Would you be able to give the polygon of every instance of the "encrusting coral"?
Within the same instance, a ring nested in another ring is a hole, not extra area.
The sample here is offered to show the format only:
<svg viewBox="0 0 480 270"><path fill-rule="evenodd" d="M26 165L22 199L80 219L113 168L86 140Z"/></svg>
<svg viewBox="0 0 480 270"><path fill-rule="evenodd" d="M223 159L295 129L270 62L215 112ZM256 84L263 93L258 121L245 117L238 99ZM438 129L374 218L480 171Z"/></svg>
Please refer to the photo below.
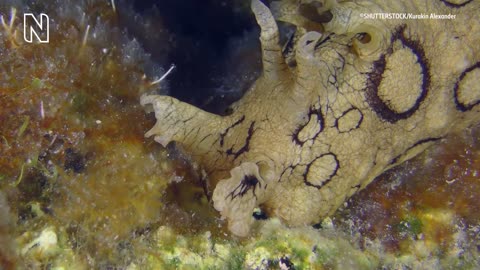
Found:
<svg viewBox="0 0 480 270"><path fill-rule="evenodd" d="M263 62L263 74L241 100L232 105L233 113L224 117L211 114L167 96L147 95L141 98L142 105L153 105L158 123L146 134L165 146L172 141L179 141L205 169L212 189L214 206L229 221L229 228L235 235L246 236L253 222L252 210L259 206L271 216L277 216L290 225L311 224L332 213L350 196L366 186L379 174L411 158L450 133L461 130L480 120L480 90L478 86L480 67L480 52L477 45L480 41L480 19L477 14L480 3L473 1L457 4L446 1L344 1L323 3L332 15L329 22L319 22L325 32L308 32L296 41L294 55L297 66L291 67L286 64L280 45L277 24L269 9L258 0L253 0L251 6L260 27ZM419 20L395 19L370 19L363 15L381 12L455 14L455 20L430 19ZM292 10L291 2L276 4L275 13L287 21L301 8ZM304 23L297 26L304 30Z"/></svg>

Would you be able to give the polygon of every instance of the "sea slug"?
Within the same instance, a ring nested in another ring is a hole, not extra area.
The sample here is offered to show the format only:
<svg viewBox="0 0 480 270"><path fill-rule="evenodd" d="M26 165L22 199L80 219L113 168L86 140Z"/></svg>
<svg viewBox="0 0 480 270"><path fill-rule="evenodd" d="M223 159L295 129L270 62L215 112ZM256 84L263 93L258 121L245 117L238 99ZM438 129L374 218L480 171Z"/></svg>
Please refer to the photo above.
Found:
<svg viewBox="0 0 480 270"><path fill-rule="evenodd" d="M155 136L155 140L164 145L172 141L179 142L205 170L209 186L213 191L213 205L228 221L230 230L236 235L247 236L254 221L252 213L256 207L292 226L315 223L325 216L331 214L348 198L365 187L377 176L389 169L413 157L448 134L480 122L480 21L478 1L449 2L445 0L425 1L368 0L350 1L291 1L273 2L272 7L276 18L296 24L302 36L293 40L291 59L287 61L280 45L278 27L270 9L258 0L252 0L251 6L261 30L263 73L241 100L231 106L233 113L227 116L214 115L168 96L146 95L141 98L141 104L154 106L157 123L145 136ZM455 14L455 20L424 19L420 20L392 19L371 19L371 13Z"/></svg>

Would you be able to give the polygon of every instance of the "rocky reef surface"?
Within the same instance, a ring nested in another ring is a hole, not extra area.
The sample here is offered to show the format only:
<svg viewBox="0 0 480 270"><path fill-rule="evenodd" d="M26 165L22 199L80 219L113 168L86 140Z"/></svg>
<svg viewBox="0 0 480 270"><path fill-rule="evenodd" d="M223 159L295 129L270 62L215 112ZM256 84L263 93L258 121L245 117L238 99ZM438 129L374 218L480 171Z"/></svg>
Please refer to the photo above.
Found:
<svg viewBox="0 0 480 270"><path fill-rule="evenodd" d="M126 2L57 0L38 3L7 1L0 5L0 171L0 269L322 269L420 268L425 269L453 268L479 269L480 223L478 198L480 194L480 127L472 127L440 140L423 154L381 175L369 186L350 199L336 213L316 224L290 227L260 208L254 209L253 217L256 221L248 237L239 238L229 231L227 223L214 208L199 165L181 145L170 144L164 147L143 135L155 122L153 115L146 114L139 102L141 94L167 94L168 78L160 81L170 64L165 62L169 53L175 49L174 34L156 15L140 16ZM27 12L47 12L52 20L50 44L28 44L23 39L22 15ZM244 64L259 60L260 48L253 46ZM153 40L161 53L149 54L147 44ZM249 5L231 4L251 17ZM258 72L253 69L247 72L247 81ZM146 35L152 39L142 41Z"/></svg>

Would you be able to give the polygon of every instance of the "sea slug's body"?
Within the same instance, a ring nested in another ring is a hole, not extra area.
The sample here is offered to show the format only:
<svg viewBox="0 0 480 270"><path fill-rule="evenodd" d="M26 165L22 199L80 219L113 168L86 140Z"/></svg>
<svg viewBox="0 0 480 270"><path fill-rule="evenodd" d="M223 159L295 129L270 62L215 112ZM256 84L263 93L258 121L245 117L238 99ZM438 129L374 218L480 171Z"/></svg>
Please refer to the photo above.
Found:
<svg viewBox="0 0 480 270"><path fill-rule="evenodd" d="M165 145L171 141L179 141L205 169L212 187L214 205L229 222L230 231L238 235L247 235L253 222L252 210L259 206L272 216L277 216L290 225L310 224L333 212L350 196L367 185L382 172L416 155L448 134L480 122L480 22L478 1L467 1L463 4L454 4L444 1L332 1L318 6L318 13L325 7L332 16L328 23L318 22L318 27L312 27L316 22L297 19L306 7L298 8L298 1L273 2L277 19L293 22L306 33L296 42L293 56L296 66L287 65L279 45L277 25L269 9L258 0L252 0L252 9L262 30L263 74L240 101L232 105L233 113L227 116L214 115L167 96L144 96L141 101L143 105L152 104L158 123L146 134ZM455 20L410 20L394 19L388 20L364 18L363 14L380 12L455 14ZM307 30L324 29L323 33Z"/></svg>

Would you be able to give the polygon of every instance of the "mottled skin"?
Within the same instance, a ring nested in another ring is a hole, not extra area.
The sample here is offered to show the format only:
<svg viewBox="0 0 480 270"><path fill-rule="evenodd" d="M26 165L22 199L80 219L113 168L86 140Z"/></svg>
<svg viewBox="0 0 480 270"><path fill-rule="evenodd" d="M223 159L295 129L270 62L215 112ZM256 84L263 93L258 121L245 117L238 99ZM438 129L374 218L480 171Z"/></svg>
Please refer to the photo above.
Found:
<svg viewBox="0 0 480 270"><path fill-rule="evenodd" d="M307 32L294 45L296 66L287 66L279 44L277 26L269 9L257 0L252 0L252 7L260 27L264 69L263 74L241 100L232 106L233 114L225 116L214 115L167 96L144 96L141 101L143 105L152 104L158 122L145 136L152 136L163 145L176 140L205 168L213 194L214 207L228 220L230 231L241 236L247 235L253 222L252 210L259 206L271 216L277 216L290 225L311 224L332 213L350 196L370 183L376 176L416 155L449 133L461 130L480 121L480 49L480 34L479 1L467 1L462 4L452 4L445 1L346 1L321 3L315 7L328 6L333 17L329 23L319 22L325 33ZM359 13L398 12L456 14L456 20L399 20L363 19ZM297 16L293 23L300 21L293 5L302 1L285 1L276 4L275 15L287 22L292 15ZM297 24L300 30L309 31L301 24Z"/></svg>

